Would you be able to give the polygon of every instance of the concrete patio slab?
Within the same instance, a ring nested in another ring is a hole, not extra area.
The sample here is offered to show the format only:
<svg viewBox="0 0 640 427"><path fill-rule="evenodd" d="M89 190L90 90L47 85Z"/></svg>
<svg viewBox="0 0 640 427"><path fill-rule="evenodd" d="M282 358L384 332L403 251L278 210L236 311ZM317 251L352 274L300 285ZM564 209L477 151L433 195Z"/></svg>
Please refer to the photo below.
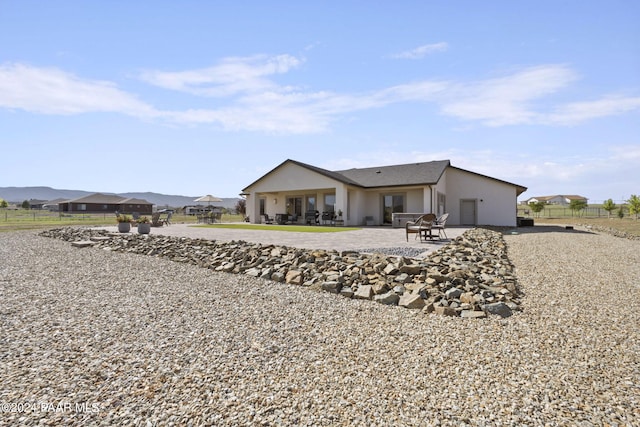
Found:
<svg viewBox="0 0 640 427"><path fill-rule="evenodd" d="M241 240L254 243L275 244L310 249L361 250L366 249L408 247L418 249L424 249L425 254L436 250L449 242L448 239L429 241L422 241L414 234L410 234L407 241L404 228L378 227L364 227L358 230L329 233L295 232L295 226L291 226L291 231L267 230L249 230L212 227L205 227L189 224L172 224L172 225L152 228L151 234L225 241ZM470 227L447 227L446 233L450 240L466 232ZM115 226L106 228L117 230ZM136 232L134 227L131 232Z"/></svg>

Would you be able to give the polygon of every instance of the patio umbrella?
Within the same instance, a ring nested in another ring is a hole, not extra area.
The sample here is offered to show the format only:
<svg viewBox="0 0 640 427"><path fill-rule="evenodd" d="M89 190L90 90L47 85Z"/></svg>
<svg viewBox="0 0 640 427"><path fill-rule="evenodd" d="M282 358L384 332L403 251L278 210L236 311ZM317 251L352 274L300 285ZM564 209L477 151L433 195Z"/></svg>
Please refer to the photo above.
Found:
<svg viewBox="0 0 640 427"><path fill-rule="evenodd" d="M216 197L209 194L204 196L203 196L196 199L193 201L200 202L205 202L209 203L214 202L222 202L223 200L217 197Z"/></svg>
<svg viewBox="0 0 640 427"><path fill-rule="evenodd" d="M207 203L209 206L211 202L222 202L223 200L219 198L208 194L208 195L203 196L196 199L193 201L200 202L207 202Z"/></svg>
<svg viewBox="0 0 640 427"><path fill-rule="evenodd" d="M208 194L205 196L199 197L193 201L196 202L207 202L207 206L211 206L211 202L220 202L224 201L221 198Z"/></svg>

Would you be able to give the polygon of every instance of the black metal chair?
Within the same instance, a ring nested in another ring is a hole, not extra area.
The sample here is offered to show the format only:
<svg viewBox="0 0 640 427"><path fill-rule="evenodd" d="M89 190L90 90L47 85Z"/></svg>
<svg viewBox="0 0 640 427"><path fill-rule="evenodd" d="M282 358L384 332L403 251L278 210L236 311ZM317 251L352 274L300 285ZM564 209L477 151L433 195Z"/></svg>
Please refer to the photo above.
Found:
<svg viewBox="0 0 640 427"><path fill-rule="evenodd" d="M335 218L335 216L334 212L330 211L326 211L322 212L322 221L323 225L326 225L328 222L330 226Z"/></svg>

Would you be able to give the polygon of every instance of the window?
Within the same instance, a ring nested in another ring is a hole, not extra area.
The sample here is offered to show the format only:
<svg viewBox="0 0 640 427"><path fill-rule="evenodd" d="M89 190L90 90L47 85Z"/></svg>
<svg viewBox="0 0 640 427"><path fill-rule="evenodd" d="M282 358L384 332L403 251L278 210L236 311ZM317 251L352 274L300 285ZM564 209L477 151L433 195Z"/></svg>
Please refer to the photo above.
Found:
<svg viewBox="0 0 640 427"><path fill-rule="evenodd" d="M77 204L77 210L80 211L86 211L87 209L86 204Z"/></svg>
<svg viewBox="0 0 640 427"><path fill-rule="evenodd" d="M306 212L314 212L317 210L316 205L316 199L315 195L311 196L307 196L306 201L307 201L306 206Z"/></svg>
<svg viewBox="0 0 640 427"><path fill-rule="evenodd" d="M287 214L291 215L295 215L302 216L302 197L288 197L287 200Z"/></svg>
<svg viewBox="0 0 640 427"><path fill-rule="evenodd" d="M261 215L263 215L267 212L265 211L266 199L264 198L260 198L259 201L259 214Z"/></svg>
<svg viewBox="0 0 640 427"><path fill-rule="evenodd" d="M438 192L437 193L437 215L439 216L445 213L446 209L446 198L445 194Z"/></svg>
<svg viewBox="0 0 640 427"><path fill-rule="evenodd" d="M331 193L333 194L325 194L324 197L324 206L323 211L328 212L333 212L335 211L335 207L336 199L335 193Z"/></svg>

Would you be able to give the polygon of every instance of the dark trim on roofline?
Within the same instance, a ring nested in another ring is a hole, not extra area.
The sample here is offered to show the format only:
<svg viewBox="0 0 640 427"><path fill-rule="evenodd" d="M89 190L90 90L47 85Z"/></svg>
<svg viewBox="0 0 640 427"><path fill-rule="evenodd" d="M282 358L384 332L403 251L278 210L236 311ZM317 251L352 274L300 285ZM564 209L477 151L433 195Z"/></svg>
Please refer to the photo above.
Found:
<svg viewBox="0 0 640 427"><path fill-rule="evenodd" d="M516 187L517 192L516 196L518 196L526 191L527 191L527 187L526 187L500 179L475 172L464 169L450 165L449 165L451 168L473 174L479 176L506 184Z"/></svg>
<svg viewBox="0 0 640 427"><path fill-rule="evenodd" d="M350 185L356 186L362 188L366 188L359 184L346 178L338 173L324 169L291 159L287 159L266 173L246 187L242 189L242 193L247 193L247 189L254 185L260 181L264 178L283 166L287 163L291 163L299 166L327 177L336 180L345 184Z"/></svg>
<svg viewBox="0 0 640 427"><path fill-rule="evenodd" d="M265 177L283 166L287 163L291 163L319 174L343 183L344 184L365 189L409 187L414 187L424 185L431 187L438 184L448 167L464 172L516 187L516 197L527 191L527 187L523 186L493 177L464 169L451 165L450 160L446 160L447 164L442 170L436 182L388 185L378 186L365 186L345 177L341 173L328 170L291 159L287 159L260 177L242 190L243 193L246 193L247 189L263 179ZM398 165L384 166L366 168L365 169L403 166L403 164Z"/></svg>

